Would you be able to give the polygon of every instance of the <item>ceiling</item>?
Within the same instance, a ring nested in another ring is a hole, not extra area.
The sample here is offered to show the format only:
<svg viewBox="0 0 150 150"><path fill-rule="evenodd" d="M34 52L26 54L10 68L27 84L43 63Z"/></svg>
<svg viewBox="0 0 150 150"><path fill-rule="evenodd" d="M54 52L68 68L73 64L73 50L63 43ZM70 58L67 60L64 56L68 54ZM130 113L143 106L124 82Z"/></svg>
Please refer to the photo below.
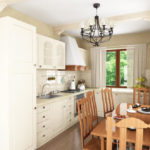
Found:
<svg viewBox="0 0 150 150"><path fill-rule="evenodd" d="M53 26L57 26L79 22L83 22L81 21L86 20L91 16L95 16L95 11L91 5L95 2L99 2L101 3L101 7L98 11L99 16L102 17L108 17L121 15L125 14L138 12L150 10L150 0L19 0L21 1L17 3L12 5L13 8L18 10L41 21L51 25ZM150 21L136 20L138 21L131 21L119 23L115 25L114 32L116 34L123 34L139 32L150 30ZM80 30L75 30L67 31L67 33L77 36L81 35L80 34Z"/></svg>

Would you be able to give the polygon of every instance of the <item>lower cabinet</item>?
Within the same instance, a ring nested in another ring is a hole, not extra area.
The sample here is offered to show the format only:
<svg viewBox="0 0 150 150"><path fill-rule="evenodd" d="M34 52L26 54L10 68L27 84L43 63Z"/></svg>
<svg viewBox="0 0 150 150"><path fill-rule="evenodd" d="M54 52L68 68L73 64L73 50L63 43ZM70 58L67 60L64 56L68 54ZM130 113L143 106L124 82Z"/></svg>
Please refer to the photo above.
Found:
<svg viewBox="0 0 150 150"><path fill-rule="evenodd" d="M59 134L76 123L74 116L74 97L70 97L70 98L60 100L47 104L40 106L37 109L37 145L38 149L40 147L47 142L58 135Z"/></svg>

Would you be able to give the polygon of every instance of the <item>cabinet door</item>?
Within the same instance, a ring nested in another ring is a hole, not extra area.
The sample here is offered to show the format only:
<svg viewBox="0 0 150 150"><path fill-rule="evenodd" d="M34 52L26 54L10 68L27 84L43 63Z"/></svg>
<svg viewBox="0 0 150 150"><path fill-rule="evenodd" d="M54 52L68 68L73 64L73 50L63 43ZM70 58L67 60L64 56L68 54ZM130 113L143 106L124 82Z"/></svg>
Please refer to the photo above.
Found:
<svg viewBox="0 0 150 150"><path fill-rule="evenodd" d="M65 44L62 42L57 41L55 46L55 50L57 53L55 57L56 67L56 69L65 69Z"/></svg>
<svg viewBox="0 0 150 150"><path fill-rule="evenodd" d="M90 62L89 51L81 48L79 48L79 49L81 53L81 55L86 65L86 67L87 65L89 70L90 66Z"/></svg>
<svg viewBox="0 0 150 150"><path fill-rule="evenodd" d="M63 130L65 126L66 122L66 107L65 102L64 100L60 100L60 101L55 102L52 104L51 105L51 112L50 110L51 114L51 118L50 119L52 124L52 128L54 132L55 136L57 134Z"/></svg>
<svg viewBox="0 0 150 150"><path fill-rule="evenodd" d="M35 77L36 69L34 65L35 61L35 56L36 32L35 28L31 26L15 20L13 21L12 19L12 24L10 29L9 54L9 83L10 105L10 114L11 122L10 120L11 128L11 134L12 132L11 141L11 149L16 150L26 150L35 149L35 134L36 120L34 106L35 108L36 98L36 93L35 88L36 86L35 81L36 75Z"/></svg>
<svg viewBox="0 0 150 150"><path fill-rule="evenodd" d="M65 69L65 44L62 42L55 40L52 39L44 36L38 35L38 49L39 53L38 58L39 64L39 68L52 69Z"/></svg>

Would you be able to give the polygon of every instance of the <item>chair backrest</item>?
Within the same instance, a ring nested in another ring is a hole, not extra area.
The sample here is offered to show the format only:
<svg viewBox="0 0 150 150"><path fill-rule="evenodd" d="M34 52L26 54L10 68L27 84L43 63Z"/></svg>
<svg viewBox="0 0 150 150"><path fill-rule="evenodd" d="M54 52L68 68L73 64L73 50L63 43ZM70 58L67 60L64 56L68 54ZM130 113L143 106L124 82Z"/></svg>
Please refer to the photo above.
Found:
<svg viewBox="0 0 150 150"><path fill-rule="evenodd" d="M147 94L148 90L145 88L133 88L133 104L137 103L136 102L136 96L138 93L138 98L137 102L140 104L144 104L146 105L147 103ZM143 99L143 103L142 103L141 98L142 94L144 96ZM149 98L149 105L150 103L150 96Z"/></svg>
<svg viewBox="0 0 150 150"><path fill-rule="evenodd" d="M114 109L114 101L113 97L112 90L111 88L104 88L106 89L102 89L101 92L103 105L104 117L106 117L106 114L112 112Z"/></svg>
<svg viewBox="0 0 150 150"><path fill-rule="evenodd" d="M119 128L120 132L118 133L120 133L119 138L119 150L126 150L127 134L127 128L132 127L136 128L135 149L138 150L142 150L143 140L143 129L145 128L149 128L150 126L148 124L144 123L144 121L134 118L130 118L124 119L120 121L117 123L114 122L112 118L113 117L107 117L107 150L112 150L112 129L114 126Z"/></svg>
<svg viewBox="0 0 150 150"><path fill-rule="evenodd" d="M91 91L87 93L87 98L89 103L91 114L92 112L92 120L97 122L95 123L98 124L98 119L97 106L96 102L95 95L94 91Z"/></svg>
<svg viewBox="0 0 150 150"><path fill-rule="evenodd" d="M90 106L88 105L90 105L87 98L83 98L77 102L78 108L78 113L80 125L81 132L81 136L82 148L83 148L85 144L84 143L85 139L89 136L91 131L92 131L93 127L92 126L92 115L90 110Z"/></svg>

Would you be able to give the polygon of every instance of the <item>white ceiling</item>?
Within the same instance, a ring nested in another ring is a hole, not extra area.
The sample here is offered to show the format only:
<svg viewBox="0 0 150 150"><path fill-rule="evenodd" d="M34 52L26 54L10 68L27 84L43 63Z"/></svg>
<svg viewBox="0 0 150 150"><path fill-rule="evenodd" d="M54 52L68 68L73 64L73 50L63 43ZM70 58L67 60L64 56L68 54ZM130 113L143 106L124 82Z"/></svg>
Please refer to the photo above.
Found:
<svg viewBox="0 0 150 150"><path fill-rule="evenodd" d="M67 24L71 24L73 23L80 22L87 19L92 16L95 16L95 11L92 5L95 2L99 2L101 3L101 7L98 12L99 16L104 17L116 16L119 15L131 13L143 11L150 10L150 0L19 0L21 1L17 3L12 5L12 7L26 14L42 21L46 23L51 25L56 26ZM117 24L114 30L115 34L122 34L138 32L149 30L150 30L150 22L141 20L137 21L131 21ZM73 30L68 32L77 36L79 36L79 31L77 30Z"/></svg>

